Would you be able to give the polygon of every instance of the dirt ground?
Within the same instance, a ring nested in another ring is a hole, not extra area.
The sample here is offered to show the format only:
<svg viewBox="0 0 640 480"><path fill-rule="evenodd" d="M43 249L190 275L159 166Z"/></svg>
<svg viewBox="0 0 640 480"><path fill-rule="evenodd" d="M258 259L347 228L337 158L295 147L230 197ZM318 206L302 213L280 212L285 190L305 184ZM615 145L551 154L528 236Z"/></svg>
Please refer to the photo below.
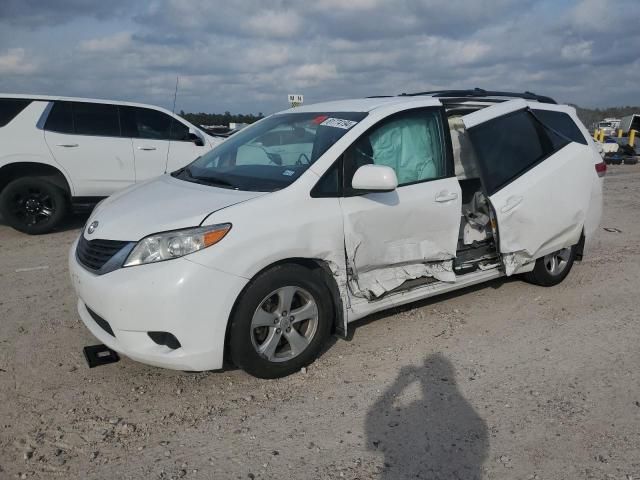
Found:
<svg viewBox="0 0 640 480"><path fill-rule="evenodd" d="M640 329L638 304L640 268L640 166L611 166L605 185L605 211L601 227L620 229L612 232L601 228L588 257L575 267L565 282L554 288L535 287L517 280L499 281L381 314L353 325L350 341L336 340L306 372L275 381L257 380L240 371L186 373L157 369L122 359L119 363L89 370L82 356L82 346L98 343L79 321L66 267L68 249L85 219L75 217L63 232L31 238L0 224L0 478L190 479L321 478L371 479L429 478L438 479L640 479Z"/></svg>

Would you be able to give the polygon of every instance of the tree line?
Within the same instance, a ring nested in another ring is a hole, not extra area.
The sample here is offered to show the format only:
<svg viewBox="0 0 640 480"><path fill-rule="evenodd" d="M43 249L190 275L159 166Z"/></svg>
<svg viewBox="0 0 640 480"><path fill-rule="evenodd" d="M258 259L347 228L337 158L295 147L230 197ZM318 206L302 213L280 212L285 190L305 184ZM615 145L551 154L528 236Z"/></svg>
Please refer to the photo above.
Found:
<svg viewBox="0 0 640 480"><path fill-rule="evenodd" d="M621 118L635 113L640 114L640 106L626 106L602 108L590 109L580 107L576 105L573 105L576 109L578 116L587 128L591 128L592 124L600 121L606 118Z"/></svg>
<svg viewBox="0 0 640 480"><path fill-rule="evenodd" d="M231 122L251 124L264 117L262 111L256 115L252 114L232 114L228 111L226 111L222 114L216 113L187 113L181 110L179 115L186 120L196 125L227 125Z"/></svg>

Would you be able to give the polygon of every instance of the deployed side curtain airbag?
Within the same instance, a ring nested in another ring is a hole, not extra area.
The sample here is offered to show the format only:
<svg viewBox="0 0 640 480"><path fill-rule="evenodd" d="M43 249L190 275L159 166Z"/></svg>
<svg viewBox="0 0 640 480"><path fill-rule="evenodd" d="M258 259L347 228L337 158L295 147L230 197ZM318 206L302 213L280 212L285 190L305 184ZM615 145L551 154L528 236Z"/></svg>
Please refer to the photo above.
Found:
<svg viewBox="0 0 640 480"><path fill-rule="evenodd" d="M373 152L373 159L375 164L389 166L396 171L399 184L404 184L430 178L437 178L445 172L442 163L444 156L441 151L441 142L435 137L440 130L434 117L419 117L400 119L387 123L372 133L370 139Z"/></svg>

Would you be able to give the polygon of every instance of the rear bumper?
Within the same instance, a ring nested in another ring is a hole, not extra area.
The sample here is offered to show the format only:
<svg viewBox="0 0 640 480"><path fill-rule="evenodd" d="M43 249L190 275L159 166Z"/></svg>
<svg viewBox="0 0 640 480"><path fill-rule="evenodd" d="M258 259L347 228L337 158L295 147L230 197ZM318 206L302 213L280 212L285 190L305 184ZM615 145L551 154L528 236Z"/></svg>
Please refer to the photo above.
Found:
<svg viewBox="0 0 640 480"><path fill-rule="evenodd" d="M96 275L83 268L76 259L74 242L69 255L69 266L72 282L78 296L78 313L83 322L95 337L110 348L130 358L150 365L172 369L196 371L222 369L226 328L230 313L237 297L247 283L246 279L196 264L183 258L160 263L119 269L104 275ZM147 334L151 332L169 332L177 338L181 345L176 350L156 343ZM113 336L90 315L87 306L107 323L113 332Z"/></svg>
<svg viewBox="0 0 640 480"><path fill-rule="evenodd" d="M595 176L595 178L592 184L590 200L584 225L585 244L583 250L583 256L587 256L592 248L594 237L595 236L601 221L603 209L603 178Z"/></svg>

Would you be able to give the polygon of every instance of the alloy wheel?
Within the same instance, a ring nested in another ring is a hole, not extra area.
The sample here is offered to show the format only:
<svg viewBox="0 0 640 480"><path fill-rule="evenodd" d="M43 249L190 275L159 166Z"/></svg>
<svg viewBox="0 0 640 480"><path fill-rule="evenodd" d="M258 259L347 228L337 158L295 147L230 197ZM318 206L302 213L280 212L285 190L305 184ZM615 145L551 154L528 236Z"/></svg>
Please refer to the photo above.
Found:
<svg viewBox="0 0 640 480"><path fill-rule="evenodd" d="M548 273L554 276L560 275L564 271L567 266L571 256L571 247L565 248L547 255L545 256L543 261L546 269Z"/></svg>
<svg viewBox="0 0 640 480"><path fill-rule="evenodd" d="M11 207L15 217L28 226L33 226L47 221L52 217L55 212L56 207L55 202L51 195L37 187L27 187L13 195Z"/></svg>
<svg viewBox="0 0 640 480"><path fill-rule="evenodd" d="M251 325L251 339L253 346L259 355L271 362L283 362L299 356L310 344L318 329L319 313L316 301L308 291L300 287L294 286L285 286L272 292L261 301L252 318Z"/></svg>

